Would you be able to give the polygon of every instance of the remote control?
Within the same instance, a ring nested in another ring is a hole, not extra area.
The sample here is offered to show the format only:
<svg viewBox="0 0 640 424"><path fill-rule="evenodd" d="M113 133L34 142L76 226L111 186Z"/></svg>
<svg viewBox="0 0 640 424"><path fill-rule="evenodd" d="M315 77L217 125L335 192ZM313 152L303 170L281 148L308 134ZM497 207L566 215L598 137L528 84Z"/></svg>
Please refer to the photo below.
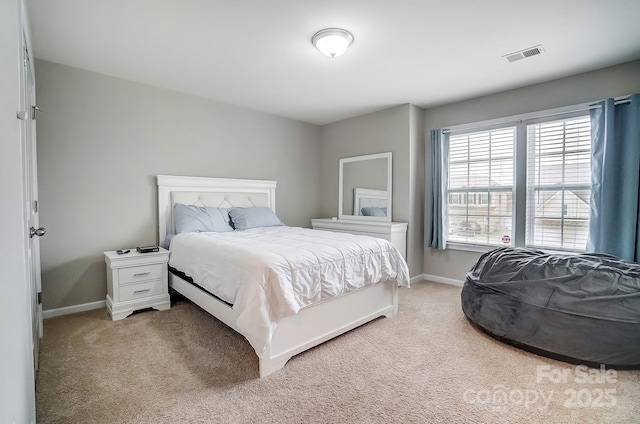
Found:
<svg viewBox="0 0 640 424"><path fill-rule="evenodd" d="M120 249L115 252L119 255L126 254L130 252L130 249L127 249L125 250Z"/></svg>

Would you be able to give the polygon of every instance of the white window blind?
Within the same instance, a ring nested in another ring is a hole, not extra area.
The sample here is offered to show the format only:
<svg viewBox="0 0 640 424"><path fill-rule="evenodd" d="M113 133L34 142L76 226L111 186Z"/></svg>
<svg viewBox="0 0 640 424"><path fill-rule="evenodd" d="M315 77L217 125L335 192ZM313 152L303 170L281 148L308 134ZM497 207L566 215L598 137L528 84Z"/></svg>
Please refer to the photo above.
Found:
<svg viewBox="0 0 640 424"><path fill-rule="evenodd" d="M591 188L591 127L587 108L559 113L543 114L526 120L510 121L480 130L473 129L473 125L450 131L447 167L448 179L444 216L447 241L464 249L463 245L498 246L523 246L545 249L573 251L585 251L588 237Z"/></svg>
<svg viewBox="0 0 640 424"><path fill-rule="evenodd" d="M527 125L527 193L526 246L581 251L585 251L588 234L589 222L591 138L590 120L588 116L531 124Z"/></svg>
<svg viewBox="0 0 640 424"><path fill-rule="evenodd" d="M449 141L448 189L447 214L448 240L454 242L495 245L512 245L512 233L514 170L514 154L516 134L516 127L508 127L499 129L460 134L451 134Z"/></svg>

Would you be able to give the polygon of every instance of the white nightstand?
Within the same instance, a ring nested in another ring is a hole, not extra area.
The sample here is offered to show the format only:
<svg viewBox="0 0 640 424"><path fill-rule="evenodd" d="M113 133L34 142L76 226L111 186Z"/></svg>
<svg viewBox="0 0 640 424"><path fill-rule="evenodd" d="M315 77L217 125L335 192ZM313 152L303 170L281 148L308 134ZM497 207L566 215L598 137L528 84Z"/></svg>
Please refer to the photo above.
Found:
<svg viewBox="0 0 640 424"><path fill-rule="evenodd" d="M106 306L113 320L121 320L137 310L148 308L153 308L159 310L165 310L170 308L170 300L168 292L168 265L169 251L160 247L159 252L140 254L133 248L130 253L119 255L114 251L104 252L105 260L107 267L107 287Z"/></svg>

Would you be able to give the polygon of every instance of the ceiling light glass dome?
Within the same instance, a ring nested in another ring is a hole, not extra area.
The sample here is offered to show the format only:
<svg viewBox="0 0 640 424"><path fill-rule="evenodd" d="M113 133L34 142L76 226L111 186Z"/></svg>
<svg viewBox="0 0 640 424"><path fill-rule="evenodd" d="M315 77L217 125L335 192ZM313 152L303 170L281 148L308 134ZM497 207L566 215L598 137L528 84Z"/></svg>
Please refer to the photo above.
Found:
<svg viewBox="0 0 640 424"><path fill-rule="evenodd" d="M324 54L329 57L334 58L343 54L354 41L354 37L350 32L343 29L335 28L328 28L317 32L312 38L313 45Z"/></svg>

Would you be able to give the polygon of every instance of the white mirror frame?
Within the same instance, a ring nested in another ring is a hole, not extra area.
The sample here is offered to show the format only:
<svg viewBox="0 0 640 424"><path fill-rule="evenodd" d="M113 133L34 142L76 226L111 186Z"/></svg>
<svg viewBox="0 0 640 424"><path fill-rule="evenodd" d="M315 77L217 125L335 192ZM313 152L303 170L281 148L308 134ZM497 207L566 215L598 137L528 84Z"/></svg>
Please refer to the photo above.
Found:
<svg viewBox="0 0 640 424"><path fill-rule="evenodd" d="M340 159L339 178L339 208L338 215L339 219L344 220L376 221L391 222L392 220L392 155L391 151L386 153L383 153L351 157ZM387 188L386 192L387 196L387 201L386 205L387 209L387 216L383 217L370 216L348 215L343 213L344 183L344 173L343 169L345 164L353 162L371 160L375 160L376 159L387 159L387 173L386 184Z"/></svg>

